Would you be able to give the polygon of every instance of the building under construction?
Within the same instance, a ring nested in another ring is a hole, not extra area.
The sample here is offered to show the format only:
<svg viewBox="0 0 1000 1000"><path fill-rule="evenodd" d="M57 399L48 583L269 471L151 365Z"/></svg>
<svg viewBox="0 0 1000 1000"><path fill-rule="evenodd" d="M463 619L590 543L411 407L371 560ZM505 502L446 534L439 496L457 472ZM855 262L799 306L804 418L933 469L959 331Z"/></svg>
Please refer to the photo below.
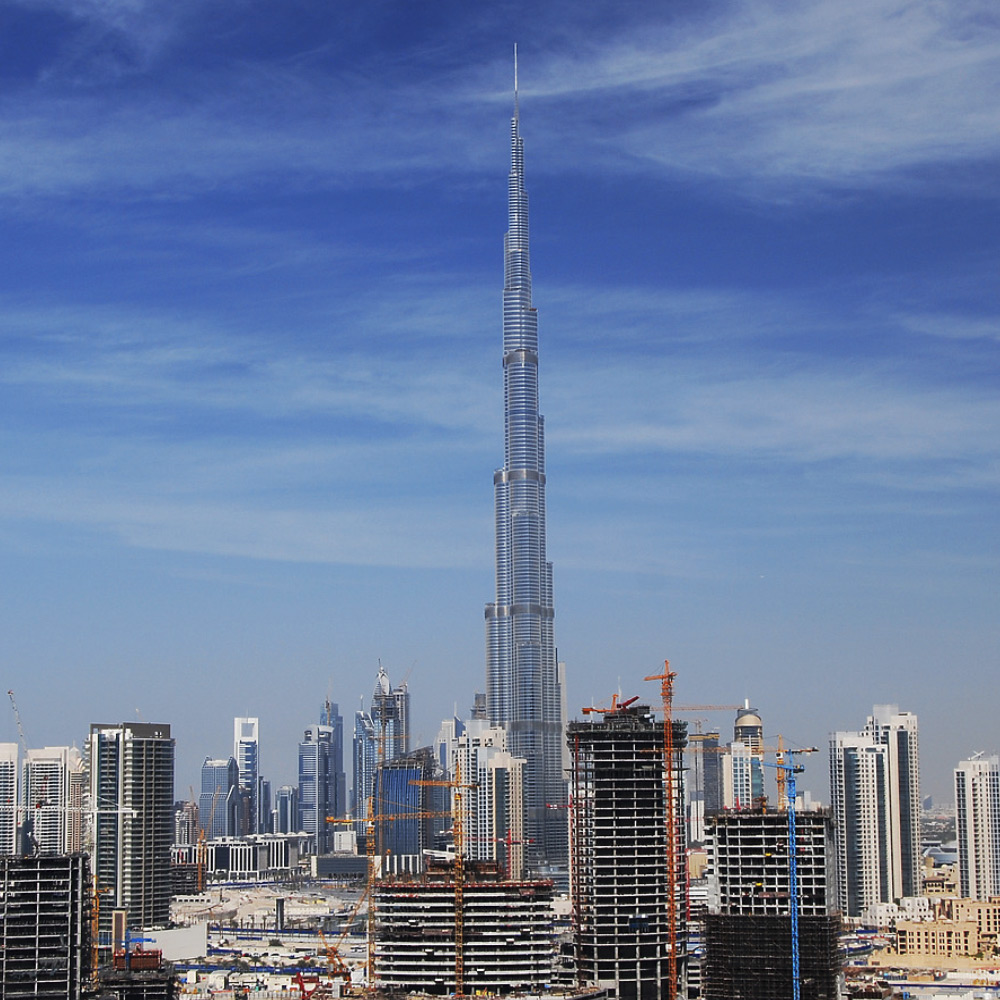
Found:
<svg viewBox="0 0 1000 1000"><path fill-rule="evenodd" d="M84 854L0 857L0 997L9 1000L31 997L35 1000L78 1000L89 985L91 890L88 859Z"/></svg>
<svg viewBox="0 0 1000 1000"><path fill-rule="evenodd" d="M572 762L571 794L571 883L574 924L574 948L578 982L597 985L622 1000L658 1000L678 996L683 983L686 949L686 863L682 753L687 729L683 722L671 722L668 728L655 718L649 706L614 700L611 709L587 710L592 721L572 722L567 730Z"/></svg>
<svg viewBox="0 0 1000 1000"><path fill-rule="evenodd" d="M791 911L788 813L756 809L720 813L708 820L709 854L709 905L705 920L705 955L703 974L703 1000L785 1000L793 997L793 941ZM827 810L796 811L796 878L798 889L798 959L800 1000L837 1000L841 962L838 946L840 919L830 911L835 892L832 877L832 823Z"/></svg>
<svg viewBox="0 0 1000 1000"><path fill-rule="evenodd" d="M511 881L505 879L497 863L465 861L456 874L454 863L431 863L422 877L394 877L375 882L372 889L375 909L375 984L380 990L439 994L495 994L536 992L551 985L554 972L552 881Z"/></svg>

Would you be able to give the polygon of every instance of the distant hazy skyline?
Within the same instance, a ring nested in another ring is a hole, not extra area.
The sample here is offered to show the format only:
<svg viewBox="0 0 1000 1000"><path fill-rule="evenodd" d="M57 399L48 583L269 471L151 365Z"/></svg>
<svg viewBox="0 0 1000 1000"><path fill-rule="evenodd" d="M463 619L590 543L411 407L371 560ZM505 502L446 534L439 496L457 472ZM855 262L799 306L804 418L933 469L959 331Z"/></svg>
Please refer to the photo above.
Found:
<svg viewBox="0 0 1000 1000"><path fill-rule="evenodd" d="M0 204L5 234L0 271L0 660L32 746L83 741L90 722L168 721L177 740L177 796L186 795L203 758L229 752L234 715L261 717L261 773L279 784L294 778L296 743L329 692L347 718L371 693L380 657L394 683L408 678L418 746L485 687L483 604L493 596L492 470L502 464L500 336L512 43L518 43L547 445L548 554L554 565L559 657L567 662L569 714L618 690L656 700L657 687L641 680L671 658L679 703L754 703L770 737L823 747L831 730L860 728L876 702L919 714L924 793L951 799L950 769L977 749L995 753L1000 629L1000 309L997 274L1000 251L1000 16L987 0L931 5L892 0L677 2L332 5L314 0L6 0L0 37ZM802 785L828 800L826 765L810 760ZM3 712L0 742L18 739L10 711ZM710 716L728 734L731 712Z"/></svg>

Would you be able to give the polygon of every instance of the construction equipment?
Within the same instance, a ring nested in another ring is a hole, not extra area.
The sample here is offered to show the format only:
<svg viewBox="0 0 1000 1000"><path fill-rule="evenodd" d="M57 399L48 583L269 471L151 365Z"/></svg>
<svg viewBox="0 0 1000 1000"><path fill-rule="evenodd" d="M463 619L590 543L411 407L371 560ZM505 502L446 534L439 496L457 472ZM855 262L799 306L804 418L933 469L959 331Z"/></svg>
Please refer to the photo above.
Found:
<svg viewBox="0 0 1000 1000"><path fill-rule="evenodd" d="M673 706L673 712L676 713L680 712L685 713L695 711L737 711L745 707L742 705L723 705L704 704L700 705L681 705Z"/></svg>
<svg viewBox="0 0 1000 1000"><path fill-rule="evenodd" d="M410 783L421 786L449 787L452 791L453 821L453 838L455 854L454 873L455 895L454 903L455 917L454 945L455 949L455 984L454 995L460 997L464 996L464 869L463 790L479 787L476 783L462 783L461 766L456 764L454 780L418 780Z"/></svg>
<svg viewBox="0 0 1000 1000"><path fill-rule="evenodd" d="M638 696L635 696L619 703L619 695L615 692L612 696L611 706L607 707L586 706L581 709L584 714L609 714L622 711L638 700Z"/></svg>
<svg viewBox="0 0 1000 1000"><path fill-rule="evenodd" d="M800 955L799 928L799 900L797 870L796 805L796 785L795 774L804 772L804 766L784 761L785 756L792 757L797 755L818 752L818 747L797 749L784 749L777 751L775 763L765 762L765 766L776 768L785 779L782 789L787 785L787 800L785 804L788 817L789 891L789 906L791 930L792 972L792 1000L800 1000L801 987L799 961Z"/></svg>
<svg viewBox="0 0 1000 1000"><path fill-rule="evenodd" d="M665 809L667 866L668 920L669 954L668 959L668 983L664 1000L673 1000L676 996L678 972L677 951L678 934L677 929L677 836L675 810L675 774L673 720L673 682L677 673L670 670L669 660L665 660L663 673L656 675L646 676L645 681L661 680L661 691L663 718L663 759L665 786Z"/></svg>
<svg viewBox="0 0 1000 1000"><path fill-rule="evenodd" d="M39 848L35 819L40 817L40 810L46 803L47 776L43 781L34 805L34 816L31 803L25 802L22 810L17 810L17 815L22 816L21 834L24 841L30 843L34 854L38 854ZM7 693L11 704L21 747L24 757L24 764L26 768L30 758L30 754L20 715L13 691L9 689Z"/></svg>
<svg viewBox="0 0 1000 1000"><path fill-rule="evenodd" d="M417 811L401 813L373 814L373 796L369 796L365 830L367 866L366 888L364 893L357 903L347 924L348 929L364 898L368 897L367 926L367 951L366 974L370 990L374 987L375 977L375 933L376 915L375 894L373 890L376 877L375 856L376 824L380 822L390 822L401 819L420 819L452 815L451 811ZM328 817L325 822L335 824L356 824L357 820ZM346 934L346 929L336 946L339 954L339 946Z"/></svg>

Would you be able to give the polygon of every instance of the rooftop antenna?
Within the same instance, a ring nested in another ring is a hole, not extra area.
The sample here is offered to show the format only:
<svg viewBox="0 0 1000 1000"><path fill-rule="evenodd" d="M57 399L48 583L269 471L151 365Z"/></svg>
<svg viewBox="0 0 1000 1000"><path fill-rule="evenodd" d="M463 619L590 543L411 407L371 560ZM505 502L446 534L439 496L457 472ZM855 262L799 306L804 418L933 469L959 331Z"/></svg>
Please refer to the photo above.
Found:
<svg viewBox="0 0 1000 1000"><path fill-rule="evenodd" d="M517 54L517 43L515 42L513 47L514 61L514 94L515 118L519 118L518 99L518 77Z"/></svg>

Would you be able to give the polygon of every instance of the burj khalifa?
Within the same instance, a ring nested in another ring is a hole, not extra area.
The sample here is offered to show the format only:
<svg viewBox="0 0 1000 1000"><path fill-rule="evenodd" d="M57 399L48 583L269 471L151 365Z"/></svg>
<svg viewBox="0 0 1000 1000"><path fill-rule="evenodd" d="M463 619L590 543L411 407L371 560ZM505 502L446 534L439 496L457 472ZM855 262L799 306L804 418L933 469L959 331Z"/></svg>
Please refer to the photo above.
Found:
<svg viewBox="0 0 1000 1000"><path fill-rule="evenodd" d="M504 241L503 348L505 444L503 467L494 473L495 521L496 600L486 605L487 703L490 720L507 731L509 752L524 759L524 826L529 842L525 853L539 865L561 866L567 861L566 781L563 772L564 717L554 637L552 567L546 556L544 421L539 412L537 312L532 303L529 246L528 198L524 186L523 140L520 135L515 51L514 114L511 121L511 167L508 185L509 227Z"/></svg>

